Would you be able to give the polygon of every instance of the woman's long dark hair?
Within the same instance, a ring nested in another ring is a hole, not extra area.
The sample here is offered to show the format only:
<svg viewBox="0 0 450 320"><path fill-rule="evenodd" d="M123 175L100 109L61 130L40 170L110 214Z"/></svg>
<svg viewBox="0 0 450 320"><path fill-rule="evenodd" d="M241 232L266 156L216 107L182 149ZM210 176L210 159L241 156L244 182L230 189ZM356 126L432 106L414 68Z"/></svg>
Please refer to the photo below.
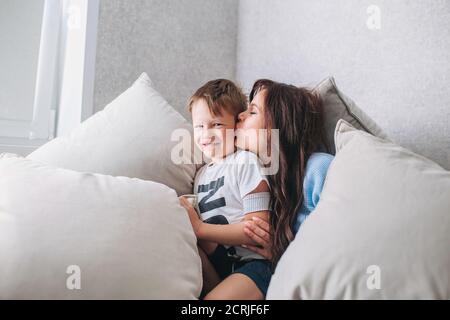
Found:
<svg viewBox="0 0 450 320"><path fill-rule="evenodd" d="M279 129L279 168L276 174L267 176L270 185L271 193L270 207L271 211L269 218L271 230L271 246L273 267L275 267L294 236L292 228L303 201L303 183L307 161L313 152L328 151L328 146L325 139L322 104L319 96L310 90L265 79L255 81L249 97L250 102L260 90L265 90L265 98L264 111L266 129Z"/></svg>

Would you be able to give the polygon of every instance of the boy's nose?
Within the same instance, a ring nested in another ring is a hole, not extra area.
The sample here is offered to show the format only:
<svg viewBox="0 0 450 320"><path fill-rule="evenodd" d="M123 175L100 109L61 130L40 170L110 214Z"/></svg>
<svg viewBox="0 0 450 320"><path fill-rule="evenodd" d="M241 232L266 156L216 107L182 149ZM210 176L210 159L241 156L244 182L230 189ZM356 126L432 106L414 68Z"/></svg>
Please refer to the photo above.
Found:
<svg viewBox="0 0 450 320"><path fill-rule="evenodd" d="M214 136L213 130L212 130L208 128L204 128L202 131L202 137L201 135L202 140L211 140L215 137Z"/></svg>
<svg viewBox="0 0 450 320"><path fill-rule="evenodd" d="M200 141L200 144L207 144L214 143L214 137L206 137L208 138L203 137Z"/></svg>

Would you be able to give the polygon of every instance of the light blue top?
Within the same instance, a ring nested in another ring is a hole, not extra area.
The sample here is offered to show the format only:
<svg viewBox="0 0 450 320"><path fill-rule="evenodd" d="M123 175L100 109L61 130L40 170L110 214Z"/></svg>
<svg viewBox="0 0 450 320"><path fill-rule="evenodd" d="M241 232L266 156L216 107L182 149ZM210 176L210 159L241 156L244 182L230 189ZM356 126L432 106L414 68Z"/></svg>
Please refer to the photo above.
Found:
<svg viewBox="0 0 450 320"><path fill-rule="evenodd" d="M303 183L303 196L304 198L303 203L297 215L296 221L294 223L293 229L296 234L300 227L303 222L315 208L319 201L320 197L327 173L329 167L334 157L333 155L325 153L313 153L307 161L305 177Z"/></svg>

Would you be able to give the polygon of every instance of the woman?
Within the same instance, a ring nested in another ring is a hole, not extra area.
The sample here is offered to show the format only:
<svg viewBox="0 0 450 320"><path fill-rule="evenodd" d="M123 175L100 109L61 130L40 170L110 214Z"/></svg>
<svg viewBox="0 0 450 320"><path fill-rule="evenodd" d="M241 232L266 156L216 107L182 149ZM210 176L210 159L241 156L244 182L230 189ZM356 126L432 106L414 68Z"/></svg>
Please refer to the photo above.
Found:
<svg viewBox="0 0 450 320"><path fill-rule="evenodd" d="M271 260L274 269L285 250L293 239L301 224L315 207L319 199L328 168L334 156L322 152L329 150L325 138L322 105L319 97L310 90L268 80L262 79L255 82L251 91L249 99L251 101L247 110L239 115L239 121L237 125L237 146L258 154L258 143L253 131L261 129L267 129L269 133L267 137L268 141L264 145L271 145L270 129L278 129L279 143L279 167L276 173L268 176L271 192L270 206L272 210L268 222L258 219L247 221L246 234L261 246L246 246L250 249ZM248 144L240 146L247 139Z"/></svg>
<svg viewBox="0 0 450 320"><path fill-rule="evenodd" d="M263 299L270 281L271 274L302 222L313 209L318 200L326 173L333 156L320 152L326 149L322 111L320 99L309 90L267 80L258 80L254 85L250 95L250 103L247 110L239 114L236 135L236 146L255 153L262 159L267 159L267 152L258 153L267 146L272 146L271 129L278 129L279 140L276 146L279 157L278 170L267 178L270 186L269 221L244 219L247 235L261 246L246 246L271 261L272 265L260 270L261 280L258 287L243 275L234 274L217 284L209 286L212 291L207 292L206 299ZM239 277L239 290L229 290L232 277ZM259 141L259 129L264 129L267 134ZM192 213L191 220L195 220L199 217ZM224 292L231 293L224 296Z"/></svg>

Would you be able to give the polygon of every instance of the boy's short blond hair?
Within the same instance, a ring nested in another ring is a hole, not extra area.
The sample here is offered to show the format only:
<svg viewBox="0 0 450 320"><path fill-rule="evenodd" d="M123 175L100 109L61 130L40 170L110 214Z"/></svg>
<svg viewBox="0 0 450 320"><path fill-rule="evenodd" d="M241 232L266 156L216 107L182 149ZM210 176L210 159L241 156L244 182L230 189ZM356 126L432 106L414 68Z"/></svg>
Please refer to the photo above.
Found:
<svg viewBox="0 0 450 320"><path fill-rule="evenodd" d="M191 112L193 104L200 99L204 99L209 108L210 112L215 116L222 115L222 110L225 110L234 116L236 121L239 114L246 110L247 103L247 99L241 88L235 85L232 81L225 79L216 79L208 82L198 89L189 100L188 107L189 112Z"/></svg>

